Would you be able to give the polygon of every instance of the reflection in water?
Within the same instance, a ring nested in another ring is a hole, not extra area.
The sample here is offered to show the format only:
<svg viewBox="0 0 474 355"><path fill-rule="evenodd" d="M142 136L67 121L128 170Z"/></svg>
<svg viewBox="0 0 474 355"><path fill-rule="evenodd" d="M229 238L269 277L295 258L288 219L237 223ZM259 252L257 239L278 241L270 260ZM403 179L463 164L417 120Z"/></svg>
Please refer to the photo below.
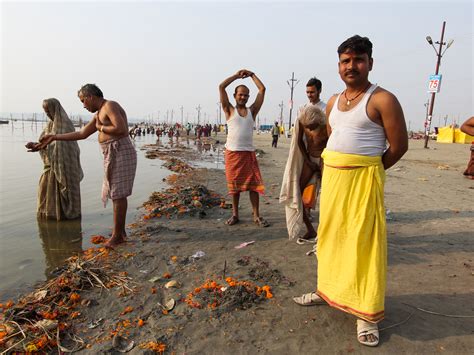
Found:
<svg viewBox="0 0 474 355"><path fill-rule="evenodd" d="M45 274L46 278L51 278L51 273L55 268L63 264L64 260L73 255L82 252L82 238L81 219L59 221L41 219L37 218L39 234L42 241L42 245L45 256L45 261L46 267Z"/></svg>

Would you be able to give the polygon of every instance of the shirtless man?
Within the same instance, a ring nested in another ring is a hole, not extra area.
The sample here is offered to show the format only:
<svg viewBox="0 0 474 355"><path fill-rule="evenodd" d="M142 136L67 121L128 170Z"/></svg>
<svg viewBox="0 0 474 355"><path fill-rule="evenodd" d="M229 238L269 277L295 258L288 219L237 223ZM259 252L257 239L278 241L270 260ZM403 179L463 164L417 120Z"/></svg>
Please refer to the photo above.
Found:
<svg viewBox="0 0 474 355"><path fill-rule="evenodd" d="M327 143L328 137L324 112L316 105L309 105L304 109L297 122L299 126L298 135L298 147L303 155L304 161L300 177L300 190L302 194L305 188L315 174L318 181L316 184L319 188L322 171L321 154ZM309 208L304 208L303 221L307 229L307 233L300 239L311 240L316 239L316 232L309 218ZM315 189L315 195L318 196L318 189Z"/></svg>
<svg viewBox="0 0 474 355"><path fill-rule="evenodd" d="M320 187L321 169L322 166L320 158L322 152L326 146L328 137L325 123L320 125L317 129L314 125L311 127L303 127L300 122L299 130L298 145L303 155L305 163L304 163L300 181L301 193L316 172L318 181L317 186ZM306 89L306 94L309 102L300 108L298 116L302 115L304 110L309 107L314 106L325 112L327 104L320 99L320 95L322 91L322 82L314 76L307 82ZM309 232L301 238L307 240L316 238L316 232L311 223L310 216L310 208L305 208L303 220ZM315 189L316 198L319 190ZM303 132L305 137L306 145L303 139Z"/></svg>
<svg viewBox="0 0 474 355"><path fill-rule="evenodd" d="M104 179L102 189L102 199L104 206L109 198L113 200L114 222L112 236L105 245L112 248L121 243L125 242L126 233L125 226L127 207L127 198L132 192L137 162L136 151L129 137L127 116L123 108L116 102L104 99L102 91L94 84L85 84L78 92L78 96L83 105L89 112L96 113L91 121L79 131L69 133L50 135L46 135L41 139L40 150L55 140L66 141L75 141L85 139L97 131L99 131L98 139L104 155Z"/></svg>

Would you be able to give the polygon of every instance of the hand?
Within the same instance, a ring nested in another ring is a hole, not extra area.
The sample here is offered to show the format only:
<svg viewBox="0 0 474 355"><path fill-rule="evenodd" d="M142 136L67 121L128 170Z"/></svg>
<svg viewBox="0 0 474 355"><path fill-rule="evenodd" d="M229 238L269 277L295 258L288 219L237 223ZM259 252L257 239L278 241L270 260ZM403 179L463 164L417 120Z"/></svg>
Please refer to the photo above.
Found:
<svg viewBox="0 0 474 355"><path fill-rule="evenodd" d="M242 69L237 72L237 76L242 79L252 76L254 73L250 71L245 69Z"/></svg>
<svg viewBox="0 0 474 355"><path fill-rule="evenodd" d="M35 146L35 149L39 150L44 148L49 144L55 140L55 135L47 134L40 139L40 143Z"/></svg>
<svg viewBox="0 0 474 355"><path fill-rule="evenodd" d="M39 147L39 143L35 142L28 142L25 146L28 150L28 152L35 152L39 150L38 145Z"/></svg>

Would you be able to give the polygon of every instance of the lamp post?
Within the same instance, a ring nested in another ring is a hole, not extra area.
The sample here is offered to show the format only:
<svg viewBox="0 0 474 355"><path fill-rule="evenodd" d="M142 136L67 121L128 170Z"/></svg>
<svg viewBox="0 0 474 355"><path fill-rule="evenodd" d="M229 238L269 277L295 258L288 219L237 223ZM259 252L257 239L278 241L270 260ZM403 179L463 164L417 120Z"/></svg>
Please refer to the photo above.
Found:
<svg viewBox="0 0 474 355"><path fill-rule="evenodd" d="M200 115L201 107L199 104L197 108L196 106L197 114L197 123L199 126L200 122Z"/></svg>
<svg viewBox="0 0 474 355"><path fill-rule="evenodd" d="M294 72L292 72L292 78L288 80L287 79L287 83L290 88L290 107L289 116L288 131L290 131L291 127L292 112L293 106L293 95L294 87L298 84L299 80L295 79L294 76ZM291 81L291 85L290 83Z"/></svg>
<svg viewBox="0 0 474 355"><path fill-rule="evenodd" d="M437 61L436 66L435 75L438 75L440 65L442 57L446 51L452 44L454 41L452 38L446 45L446 42L443 42L446 23L444 20L442 27L441 37L440 41L434 42L439 45L439 49L437 50L433 43L432 37L428 36L426 38L427 42L433 47L437 56ZM428 111L427 119L425 123L425 127L424 148L428 148L429 135L434 105L436 92L432 92L431 95L430 103ZM446 47L444 51L442 49L444 44Z"/></svg>
<svg viewBox="0 0 474 355"><path fill-rule="evenodd" d="M218 109L218 124L220 127L221 123L221 117L222 107L221 102L219 102L217 103Z"/></svg>

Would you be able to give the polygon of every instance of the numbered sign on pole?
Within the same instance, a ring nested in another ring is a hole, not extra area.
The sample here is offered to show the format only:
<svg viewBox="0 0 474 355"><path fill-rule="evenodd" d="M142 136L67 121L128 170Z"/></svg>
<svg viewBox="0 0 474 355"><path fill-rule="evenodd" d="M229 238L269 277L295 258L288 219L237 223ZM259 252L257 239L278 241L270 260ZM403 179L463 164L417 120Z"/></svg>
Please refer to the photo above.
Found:
<svg viewBox="0 0 474 355"><path fill-rule="evenodd" d="M439 93L441 84L442 75L430 75L428 85L428 92L431 93Z"/></svg>

